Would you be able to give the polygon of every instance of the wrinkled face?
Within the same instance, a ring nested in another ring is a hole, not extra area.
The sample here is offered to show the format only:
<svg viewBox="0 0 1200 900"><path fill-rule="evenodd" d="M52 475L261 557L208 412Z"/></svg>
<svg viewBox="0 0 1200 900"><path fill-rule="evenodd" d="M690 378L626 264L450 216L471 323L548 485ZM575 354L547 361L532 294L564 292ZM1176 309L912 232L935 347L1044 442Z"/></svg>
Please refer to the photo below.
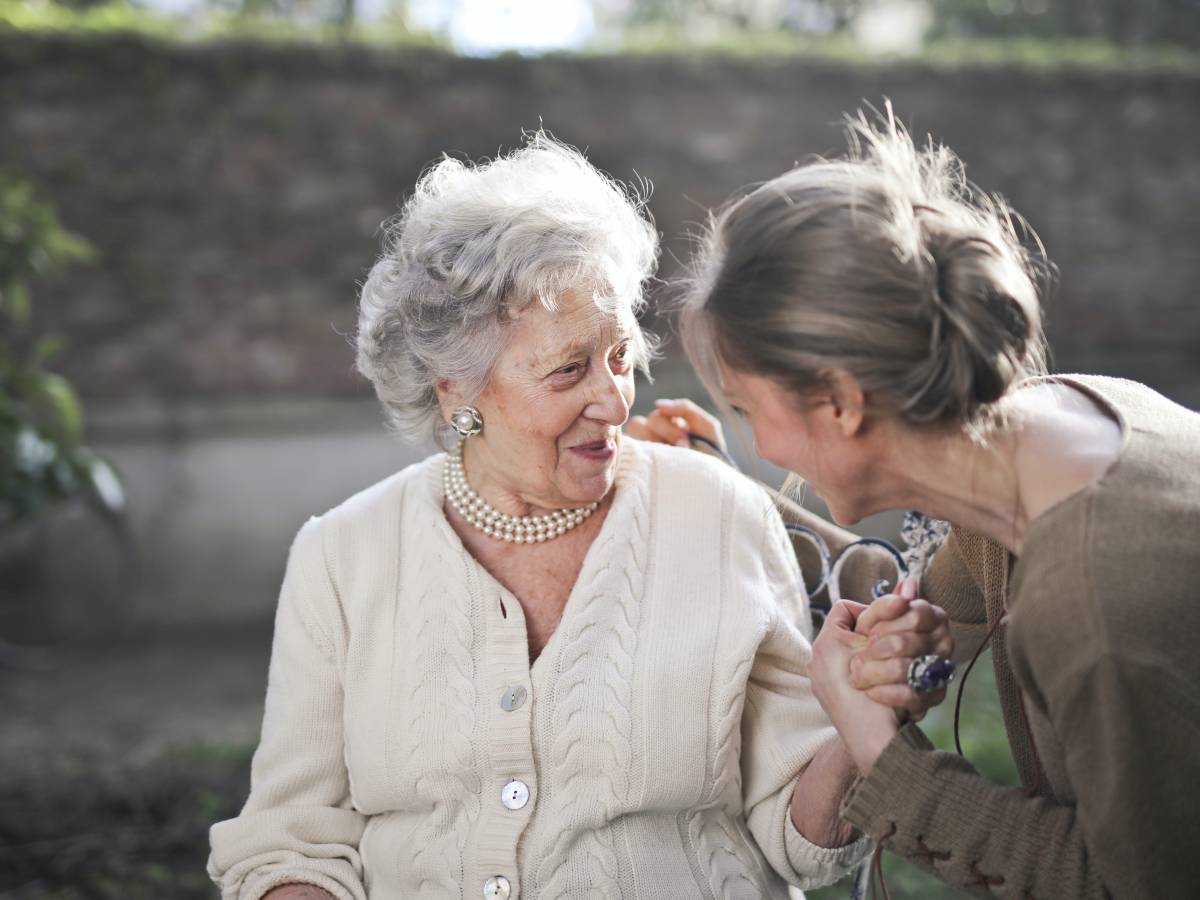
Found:
<svg viewBox="0 0 1200 900"><path fill-rule="evenodd" d="M634 352L638 326L628 307L615 316L599 309L589 295L569 292L560 297L557 311L550 313L540 303L532 302L507 326L507 344L483 393L474 404L484 418L483 432L467 440L466 455L469 477L487 482L473 485L487 497L487 484L535 506L547 509L582 505L602 498L613 485L624 425L634 398Z"/></svg>
<svg viewBox="0 0 1200 900"><path fill-rule="evenodd" d="M871 446L859 433L848 434L836 405L831 398L822 396L800 397L771 379L723 367L721 375L723 392L727 401L752 429L756 455L801 477L826 502L835 521L844 525L851 525L878 509L871 508Z"/></svg>

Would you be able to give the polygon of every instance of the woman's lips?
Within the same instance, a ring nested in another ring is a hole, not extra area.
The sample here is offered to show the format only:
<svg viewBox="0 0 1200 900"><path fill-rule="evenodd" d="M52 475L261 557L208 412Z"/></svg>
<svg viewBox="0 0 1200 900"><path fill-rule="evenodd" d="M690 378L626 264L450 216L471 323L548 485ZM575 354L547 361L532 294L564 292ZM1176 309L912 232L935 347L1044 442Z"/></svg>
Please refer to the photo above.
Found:
<svg viewBox="0 0 1200 900"><path fill-rule="evenodd" d="M615 456L615 443L603 439L570 447L571 451L586 459L598 461L605 461Z"/></svg>

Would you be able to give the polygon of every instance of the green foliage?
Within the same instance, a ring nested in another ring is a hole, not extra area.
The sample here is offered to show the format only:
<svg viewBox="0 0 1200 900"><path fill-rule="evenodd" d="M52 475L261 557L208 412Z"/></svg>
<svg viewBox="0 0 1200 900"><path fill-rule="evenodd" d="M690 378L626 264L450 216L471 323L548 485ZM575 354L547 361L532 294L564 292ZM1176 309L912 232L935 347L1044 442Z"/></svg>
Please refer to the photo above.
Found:
<svg viewBox="0 0 1200 900"><path fill-rule="evenodd" d="M126 0L100 0L94 5L79 7L60 3L31 0L0 0L0 36L6 30L22 33L69 33L82 35L133 34L169 42L190 43L236 39L245 39L271 43L311 42L320 43L352 42L388 46L444 47L444 43L433 35L408 29L402 19L385 19L362 26L352 20L353 5L347 0L335 8L328 17L289 14L287 5L246 2L227 4L216 3L204 13L190 18L163 15L134 5Z"/></svg>
<svg viewBox="0 0 1200 900"><path fill-rule="evenodd" d="M689 38L672 27L648 26L629 30L623 37L619 52L637 55L679 56L684 58L711 57L769 61L795 59L814 60L860 67L911 65L942 69L1013 67L1037 71L1127 72L1134 71L1200 74L1200 53L1180 47L1164 46L1125 47L1102 39L1050 39L1034 37L943 37L926 42L916 53L901 55L872 53L846 33L823 36L785 30L722 30L704 38Z"/></svg>
<svg viewBox="0 0 1200 900"><path fill-rule="evenodd" d="M843 34L828 36L814 35L782 29L722 29L701 37L689 37L675 28L661 23L650 23L627 30L623 35L619 52L640 55L690 55L697 54L738 58L815 58L859 64L872 62L874 58L849 36Z"/></svg>
<svg viewBox="0 0 1200 900"><path fill-rule="evenodd" d="M939 0L931 0L934 17L933 36L989 36L1053 39L1101 39L1114 44L1129 46L1161 44L1200 48L1200 6L1192 0L1158 0L1149 4L1143 0L1108 0L1104 4L1090 0Z"/></svg>
<svg viewBox="0 0 1200 900"><path fill-rule="evenodd" d="M861 68L908 64L943 69L1012 67L1048 71L1077 70L1086 72L1129 71L1200 74L1200 51L1168 42L1120 43L1102 36L1075 36L1041 28L1003 30L961 25L967 19L938 19L925 44L915 53L899 56L873 53L858 43L844 26L822 35L783 23L774 28L737 18L730 4L711 0L701 12L720 27L690 28L679 25L701 14L673 0L651 0L638 6L620 28L617 45L601 43L576 52L582 55L654 55L701 62L710 57L769 62L812 60ZM135 34L170 43L198 43L236 39L269 43L356 44L451 51L445 37L408 28L402 16L361 23L354 21L353 0L324 0L317 6L298 0L211 0L204 12L188 18L162 15L121 0L59 0L0 0L0 33L69 33L84 36ZM851 0L828 0L838 22L859 8ZM974 0L963 0L963 7L970 14Z"/></svg>
<svg viewBox="0 0 1200 900"><path fill-rule="evenodd" d="M182 21L155 14L119 0L111 0L84 7L48 2L27 2L23 0L0 0L0 30L7 29L21 31L96 33L132 32L163 38L180 36L183 30Z"/></svg>
<svg viewBox="0 0 1200 900"><path fill-rule="evenodd" d="M1122 46L1101 38L1060 38L1015 37L1011 38L946 38L928 41L918 58L932 66L948 68L1013 66L1028 70L1076 70L1084 72L1154 72L1192 74L1200 74L1200 52L1173 46Z"/></svg>
<svg viewBox="0 0 1200 900"><path fill-rule="evenodd" d="M792 4L782 2L768 3L749 3L744 0L629 0L617 17L624 26L635 28L650 25L660 25L683 31L706 28L772 28L795 31L803 30L799 15ZM829 29L836 31L844 30L861 10L865 0L809 0L805 9L806 19L823 21Z"/></svg>
<svg viewBox="0 0 1200 900"><path fill-rule="evenodd" d="M31 285L36 278L61 266L90 259L94 253L87 243L63 229L52 207L36 199L31 184L0 174L0 525L31 519L53 501L85 494L115 512L124 504L120 484L110 465L82 444L84 415L75 391L66 380L45 367L64 344L59 337L33 335L29 327L32 310Z"/></svg>
<svg viewBox="0 0 1200 900"><path fill-rule="evenodd" d="M1052 40L1099 40L1122 46L1172 45L1200 48L1200 6L1193 0L1106 0L1102 4L1092 0L924 0L931 17L930 38L1004 38ZM835 34L853 30L860 17L874 5L870 0L808 0L802 5L776 0L629 0L600 18L616 31L635 31L649 27L665 28L683 36L716 31L774 31L813 34Z"/></svg>

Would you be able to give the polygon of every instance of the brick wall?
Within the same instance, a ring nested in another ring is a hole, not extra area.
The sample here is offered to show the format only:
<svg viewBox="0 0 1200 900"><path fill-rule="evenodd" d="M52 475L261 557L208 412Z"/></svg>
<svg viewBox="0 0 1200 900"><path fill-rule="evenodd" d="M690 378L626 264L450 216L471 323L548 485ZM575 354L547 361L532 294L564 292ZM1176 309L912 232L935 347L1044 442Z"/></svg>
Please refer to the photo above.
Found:
<svg viewBox="0 0 1200 900"><path fill-rule="evenodd" d="M100 247L102 262L43 286L43 318L69 335L74 352L62 364L92 398L218 398L230 395L361 395L344 335L352 330L356 284L375 257L378 223L394 211L424 165L443 151L475 157L515 144L522 129L543 124L621 179L641 175L654 182L653 211L666 240L665 273L686 250L685 233L707 207L811 154L840 150L839 115L862 102L890 96L907 122L948 142L966 159L972 179L1007 196L1038 230L1061 271L1061 285L1047 312L1060 366L1137 376L1194 405L1200 405L1200 152L1200 79L1194 75L1042 72L1012 67L937 69L913 63L865 68L819 61L662 58L459 59L429 51L234 44L183 48L132 39L0 38L0 163L30 174L59 207L65 223Z"/></svg>

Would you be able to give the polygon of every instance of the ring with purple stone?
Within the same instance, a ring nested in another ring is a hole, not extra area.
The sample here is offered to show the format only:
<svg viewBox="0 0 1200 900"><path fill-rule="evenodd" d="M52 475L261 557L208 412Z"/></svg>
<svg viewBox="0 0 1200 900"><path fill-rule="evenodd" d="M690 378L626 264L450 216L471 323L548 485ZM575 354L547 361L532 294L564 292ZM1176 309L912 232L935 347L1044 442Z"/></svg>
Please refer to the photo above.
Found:
<svg viewBox="0 0 1200 900"><path fill-rule="evenodd" d="M912 659L907 672L907 683L917 694L928 694L945 687L954 679L956 667L954 662L939 655L923 655Z"/></svg>

